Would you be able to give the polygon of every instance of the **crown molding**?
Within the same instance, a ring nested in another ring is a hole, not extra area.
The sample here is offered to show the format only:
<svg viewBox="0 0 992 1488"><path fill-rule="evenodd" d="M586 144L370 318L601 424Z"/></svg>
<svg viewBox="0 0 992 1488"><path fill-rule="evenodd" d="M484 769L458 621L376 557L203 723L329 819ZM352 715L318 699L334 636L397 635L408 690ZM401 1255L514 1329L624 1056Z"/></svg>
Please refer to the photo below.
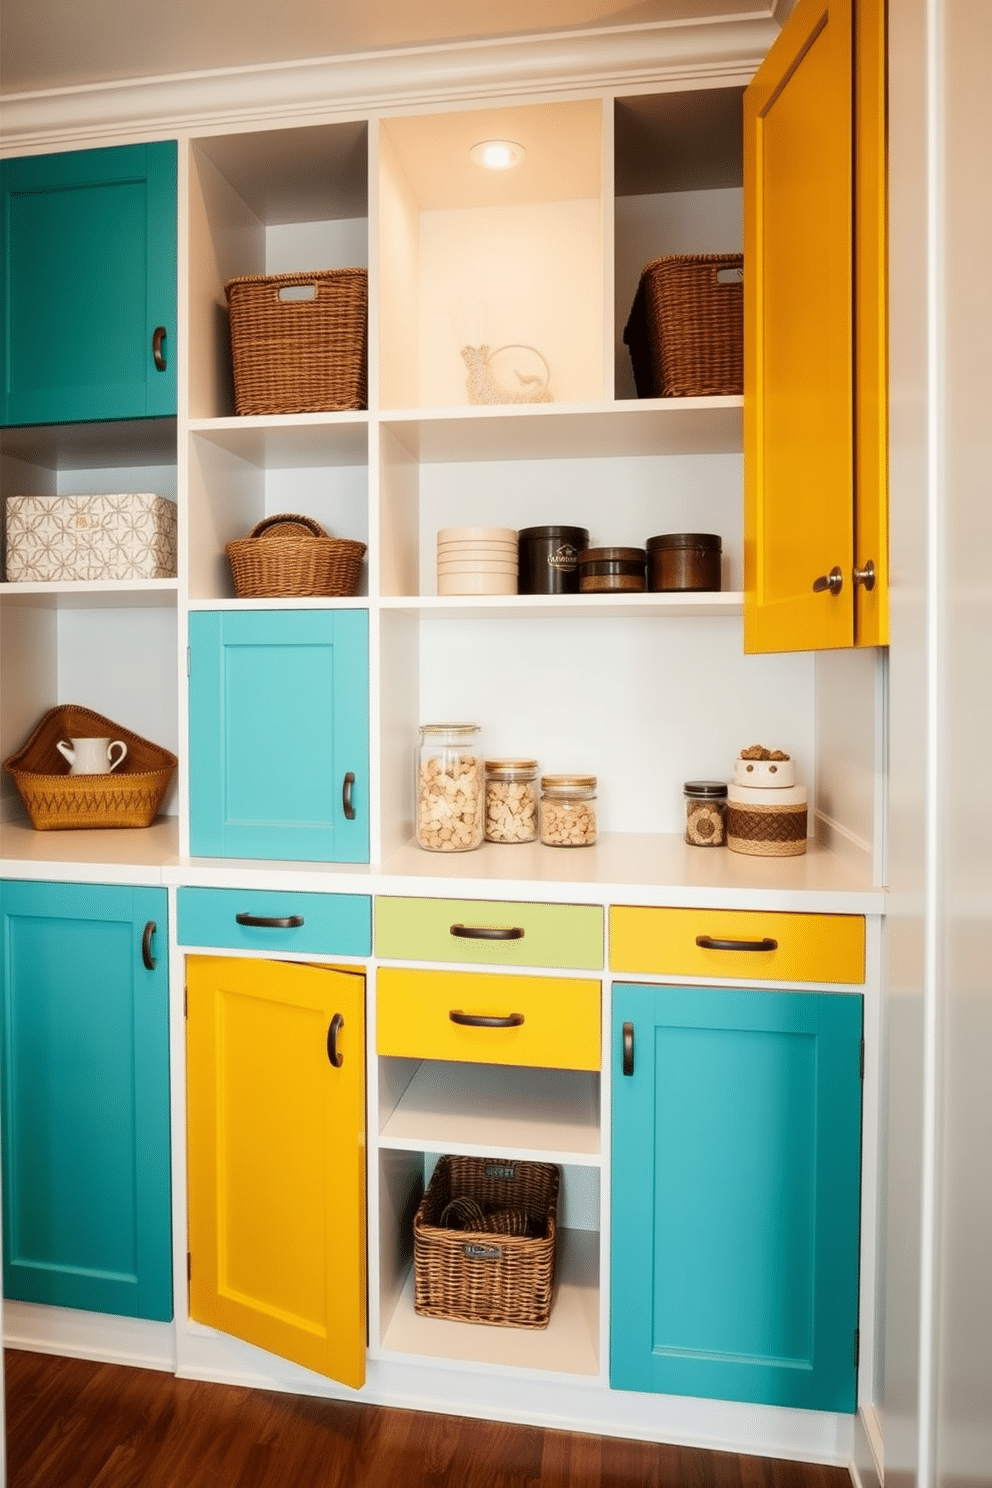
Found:
<svg viewBox="0 0 992 1488"><path fill-rule="evenodd" d="M749 78L780 31L770 6L759 6L749 14L688 25L661 23L426 47L117 81L74 88L6 95L0 99L0 137L3 154L32 153L69 144L105 143L269 123L273 125L482 99L642 86L667 81Z"/></svg>

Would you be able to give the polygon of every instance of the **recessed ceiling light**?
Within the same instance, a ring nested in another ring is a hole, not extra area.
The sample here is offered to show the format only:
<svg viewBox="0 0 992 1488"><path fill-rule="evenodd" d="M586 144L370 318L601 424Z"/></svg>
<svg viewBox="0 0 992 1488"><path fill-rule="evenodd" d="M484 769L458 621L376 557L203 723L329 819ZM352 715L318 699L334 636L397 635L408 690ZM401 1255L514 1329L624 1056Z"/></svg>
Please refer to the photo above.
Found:
<svg viewBox="0 0 992 1488"><path fill-rule="evenodd" d="M506 140L485 140L474 145L469 152L474 162L491 170L503 170L518 165L524 158L526 151L520 144Z"/></svg>

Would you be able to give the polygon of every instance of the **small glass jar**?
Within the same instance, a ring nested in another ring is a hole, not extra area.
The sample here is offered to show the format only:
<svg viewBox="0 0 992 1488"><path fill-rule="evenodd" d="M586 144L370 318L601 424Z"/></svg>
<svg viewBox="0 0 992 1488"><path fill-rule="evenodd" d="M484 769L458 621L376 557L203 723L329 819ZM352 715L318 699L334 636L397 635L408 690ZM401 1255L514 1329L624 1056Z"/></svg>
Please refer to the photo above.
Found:
<svg viewBox="0 0 992 1488"><path fill-rule="evenodd" d="M430 851L465 851L479 847L483 840L484 796L484 765L480 726L476 724L430 724L421 726L416 771L416 840L419 846Z"/></svg>
<svg viewBox="0 0 992 1488"><path fill-rule="evenodd" d="M728 788L726 783L712 780L686 781L683 788L685 807L685 840L688 845L709 847L724 846L726 841L726 815Z"/></svg>
<svg viewBox="0 0 992 1488"><path fill-rule="evenodd" d="M565 847L585 846L595 844L597 836L596 803L597 780L593 775L546 775L541 777L540 838L545 845Z"/></svg>
<svg viewBox="0 0 992 1488"><path fill-rule="evenodd" d="M518 843L535 841L538 835L537 761L533 759L495 759L485 761L485 839L497 843Z"/></svg>

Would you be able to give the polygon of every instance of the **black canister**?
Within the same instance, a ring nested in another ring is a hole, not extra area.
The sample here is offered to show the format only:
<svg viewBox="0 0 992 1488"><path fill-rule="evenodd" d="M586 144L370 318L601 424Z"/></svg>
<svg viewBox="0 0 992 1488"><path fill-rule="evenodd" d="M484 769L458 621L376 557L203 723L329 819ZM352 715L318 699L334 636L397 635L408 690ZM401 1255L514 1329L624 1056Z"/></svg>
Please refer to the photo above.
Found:
<svg viewBox="0 0 992 1488"><path fill-rule="evenodd" d="M648 589L653 592L676 591L719 591L721 587L722 542L719 535L704 533L675 533L655 536L647 539Z"/></svg>
<svg viewBox="0 0 992 1488"><path fill-rule="evenodd" d="M589 533L585 528L560 525L529 527L518 532L518 594L570 594L579 592L578 553L588 547Z"/></svg>

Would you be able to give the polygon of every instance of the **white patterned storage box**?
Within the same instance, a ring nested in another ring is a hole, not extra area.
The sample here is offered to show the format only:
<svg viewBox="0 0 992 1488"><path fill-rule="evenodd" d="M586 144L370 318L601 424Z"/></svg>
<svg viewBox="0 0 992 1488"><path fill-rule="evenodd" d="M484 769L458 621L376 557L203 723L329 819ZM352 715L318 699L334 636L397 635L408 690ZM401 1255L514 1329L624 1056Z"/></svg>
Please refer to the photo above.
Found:
<svg viewBox="0 0 992 1488"><path fill-rule="evenodd" d="M152 493L70 495L66 496L18 496L6 498L6 579L11 582L60 582L76 580L121 580L176 577L177 544L175 503Z"/></svg>

